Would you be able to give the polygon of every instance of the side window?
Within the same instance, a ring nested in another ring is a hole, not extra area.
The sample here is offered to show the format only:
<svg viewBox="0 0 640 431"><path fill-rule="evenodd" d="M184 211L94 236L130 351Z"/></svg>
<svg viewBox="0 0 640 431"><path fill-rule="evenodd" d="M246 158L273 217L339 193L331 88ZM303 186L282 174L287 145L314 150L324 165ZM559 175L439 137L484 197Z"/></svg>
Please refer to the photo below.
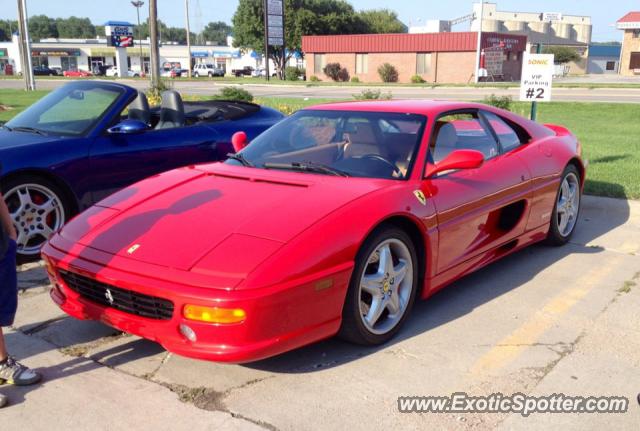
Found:
<svg viewBox="0 0 640 431"><path fill-rule="evenodd" d="M485 159L490 159L498 154L498 147L497 143L490 132L486 129L478 117L477 113L461 113L449 114L438 118L434 126L434 131L430 145L431 156L434 163L437 163L445 158L452 152L456 150L469 149L480 151L484 155Z"/></svg>
<svg viewBox="0 0 640 431"><path fill-rule="evenodd" d="M496 134L502 148L503 152L508 152L520 146L522 142L519 136L509 124L497 115L489 112L483 112L483 114Z"/></svg>

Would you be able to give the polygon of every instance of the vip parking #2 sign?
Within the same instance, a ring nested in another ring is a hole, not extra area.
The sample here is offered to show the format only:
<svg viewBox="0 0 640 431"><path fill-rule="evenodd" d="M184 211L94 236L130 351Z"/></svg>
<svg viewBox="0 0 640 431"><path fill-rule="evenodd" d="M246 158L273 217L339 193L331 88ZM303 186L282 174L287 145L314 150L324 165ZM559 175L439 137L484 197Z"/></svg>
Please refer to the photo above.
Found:
<svg viewBox="0 0 640 431"><path fill-rule="evenodd" d="M554 71L554 54L535 54L525 53L523 63L523 67L520 90L520 101L533 102L551 102L552 79Z"/></svg>

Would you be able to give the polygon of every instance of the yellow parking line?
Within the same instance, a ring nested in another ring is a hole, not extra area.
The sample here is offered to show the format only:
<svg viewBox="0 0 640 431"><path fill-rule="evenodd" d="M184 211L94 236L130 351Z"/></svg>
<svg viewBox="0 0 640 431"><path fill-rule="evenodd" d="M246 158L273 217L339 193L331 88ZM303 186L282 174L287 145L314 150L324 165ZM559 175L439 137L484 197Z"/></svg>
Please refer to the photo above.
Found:
<svg viewBox="0 0 640 431"><path fill-rule="evenodd" d="M528 320L509 335L501 340L472 366L470 372L474 374L485 374L504 367L513 361L526 350L528 346L538 341L543 334L551 327L574 305L583 298L615 269L622 256L615 256L608 261L606 265L600 265L578 278L572 286L562 291L547 303Z"/></svg>

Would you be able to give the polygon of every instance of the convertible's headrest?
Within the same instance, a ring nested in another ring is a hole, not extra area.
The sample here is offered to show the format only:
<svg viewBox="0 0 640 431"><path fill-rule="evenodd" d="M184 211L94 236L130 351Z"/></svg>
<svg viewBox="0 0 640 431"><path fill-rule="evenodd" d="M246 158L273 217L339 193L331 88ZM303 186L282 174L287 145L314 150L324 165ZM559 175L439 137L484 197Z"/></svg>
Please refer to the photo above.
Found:
<svg viewBox="0 0 640 431"><path fill-rule="evenodd" d="M184 126L185 120L184 107L183 102L179 93L173 90L162 92L162 97L160 113L160 119L156 127L157 129L179 127Z"/></svg>
<svg viewBox="0 0 640 431"><path fill-rule="evenodd" d="M137 98L129 105L128 118L132 120L136 120L144 122L146 124L150 124L151 117L150 110L148 102L146 95L142 92L138 92Z"/></svg>

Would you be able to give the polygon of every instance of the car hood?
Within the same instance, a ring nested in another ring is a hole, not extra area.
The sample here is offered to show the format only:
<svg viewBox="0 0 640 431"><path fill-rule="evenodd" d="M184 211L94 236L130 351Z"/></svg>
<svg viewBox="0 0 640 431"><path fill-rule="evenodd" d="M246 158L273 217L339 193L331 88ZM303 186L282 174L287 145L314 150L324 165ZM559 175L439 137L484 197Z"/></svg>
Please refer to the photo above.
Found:
<svg viewBox="0 0 640 431"><path fill-rule="evenodd" d="M3 128L0 131L0 150L4 149L21 147L27 145L41 144L47 142L58 141L62 138L53 135L45 136L34 133L13 131L9 131Z"/></svg>
<svg viewBox="0 0 640 431"><path fill-rule="evenodd" d="M235 253L240 260L247 258L252 261L251 265L240 265L244 274L297 235L338 208L363 195L384 186L389 181L337 177L239 167L217 163L172 171L146 180L116 194L98 204L106 209L94 208L70 223L61 233L72 241L109 254L182 270L201 269L226 270L218 267L221 262L232 263L228 253Z"/></svg>

